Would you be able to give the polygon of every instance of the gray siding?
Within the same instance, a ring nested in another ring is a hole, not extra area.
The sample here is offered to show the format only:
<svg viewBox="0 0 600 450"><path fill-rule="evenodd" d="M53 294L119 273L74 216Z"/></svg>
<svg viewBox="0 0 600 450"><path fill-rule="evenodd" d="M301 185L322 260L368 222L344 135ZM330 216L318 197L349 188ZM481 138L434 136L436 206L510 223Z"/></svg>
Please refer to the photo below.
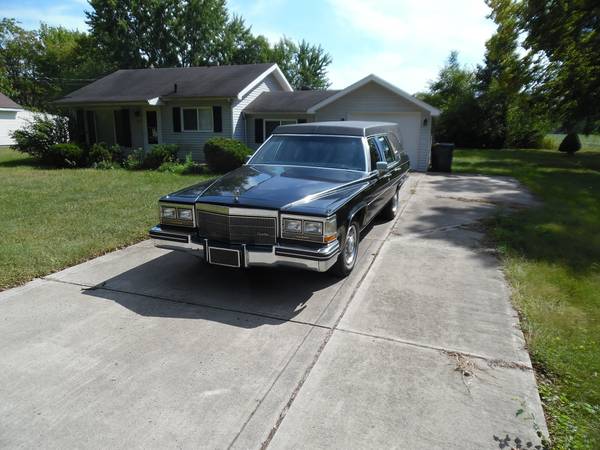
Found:
<svg viewBox="0 0 600 450"><path fill-rule="evenodd" d="M244 118L242 114L243 110L263 92L276 91L282 91L283 89L279 83L272 74L270 74L241 100L234 100L231 112L231 118L233 133L233 138L237 139L243 142L246 142L245 130L246 132L246 127Z"/></svg>
<svg viewBox="0 0 600 450"><path fill-rule="evenodd" d="M191 152L193 159L200 162L204 162L204 155L203 150L205 142L211 138L216 136L223 137L232 137L231 108L228 102L224 101L183 101L176 103L170 103L161 107L161 120L162 142L169 144L178 144L180 147L180 157L183 158L186 154ZM173 132L173 120L172 113L173 107L199 107L202 106L222 106L223 131L221 133L207 132Z"/></svg>
<svg viewBox="0 0 600 450"><path fill-rule="evenodd" d="M269 114L246 115L245 125L246 127L245 136L246 134L246 145L253 149L257 149L261 144L255 142L255 125L254 118L271 119L287 119L291 120L293 119L297 120L303 118L301 119L306 119L307 122L314 122L314 115L310 114L269 113Z"/></svg>
<svg viewBox="0 0 600 450"><path fill-rule="evenodd" d="M372 81L317 111L316 116L317 121L348 120L347 114L353 112L359 113L362 112L412 112L421 111L418 107Z"/></svg>

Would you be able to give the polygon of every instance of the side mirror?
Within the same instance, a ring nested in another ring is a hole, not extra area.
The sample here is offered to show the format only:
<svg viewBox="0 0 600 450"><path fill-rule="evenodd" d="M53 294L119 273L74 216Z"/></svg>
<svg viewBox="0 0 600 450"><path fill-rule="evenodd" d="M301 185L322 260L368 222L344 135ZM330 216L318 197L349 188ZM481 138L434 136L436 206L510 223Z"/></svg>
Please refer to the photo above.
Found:
<svg viewBox="0 0 600 450"><path fill-rule="evenodd" d="M377 162L376 163L376 168L378 172L380 175L383 174L388 171L388 163L384 161L379 161Z"/></svg>

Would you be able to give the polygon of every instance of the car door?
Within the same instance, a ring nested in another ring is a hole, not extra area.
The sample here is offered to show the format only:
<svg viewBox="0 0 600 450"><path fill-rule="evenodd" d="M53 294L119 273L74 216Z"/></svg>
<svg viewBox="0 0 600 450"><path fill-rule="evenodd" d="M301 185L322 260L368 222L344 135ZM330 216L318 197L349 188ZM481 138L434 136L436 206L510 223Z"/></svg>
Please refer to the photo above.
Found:
<svg viewBox="0 0 600 450"><path fill-rule="evenodd" d="M365 218L365 224L369 223L375 216L381 207L381 201L380 197L385 193L386 186L389 180L386 174L379 174L376 167L376 162L385 160L379 146L377 144L376 137L369 137L367 140L369 149L370 159L371 185L368 195L366 199L367 203L367 208Z"/></svg>
<svg viewBox="0 0 600 450"><path fill-rule="evenodd" d="M375 140L379 148L379 151L383 158L383 160L387 162L388 168L386 172L380 176L381 180L383 181L380 194L375 205L377 212L386 205L388 201L392 198L398 185L399 179L401 173L399 156L390 142L387 136L383 134L375 137Z"/></svg>

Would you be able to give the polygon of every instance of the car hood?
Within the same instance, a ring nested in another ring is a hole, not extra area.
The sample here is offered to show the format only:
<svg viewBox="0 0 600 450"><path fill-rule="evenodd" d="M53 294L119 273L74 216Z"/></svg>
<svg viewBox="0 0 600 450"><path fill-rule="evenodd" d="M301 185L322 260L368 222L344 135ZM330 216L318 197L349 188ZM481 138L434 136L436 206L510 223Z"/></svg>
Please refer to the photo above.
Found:
<svg viewBox="0 0 600 450"><path fill-rule="evenodd" d="M361 190L368 185L367 175L361 172L334 169L265 165L245 165L219 178L210 184L202 183L180 191L162 199L170 201L211 203L231 206L252 207L281 210L286 212L322 215L329 215L348 197Z"/></svg>

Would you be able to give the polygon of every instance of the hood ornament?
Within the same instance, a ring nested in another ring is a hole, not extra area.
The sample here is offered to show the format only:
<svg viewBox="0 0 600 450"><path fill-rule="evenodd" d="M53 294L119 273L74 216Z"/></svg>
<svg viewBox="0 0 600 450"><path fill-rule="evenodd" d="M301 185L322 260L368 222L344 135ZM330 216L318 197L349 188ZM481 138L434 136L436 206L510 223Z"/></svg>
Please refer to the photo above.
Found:
<svg viewBox="0 0 600 450"><path fill-rule="evenodd" d="M234 194L234 201L237 203L239 203L239 197L241 193L241 191L239 187L235 187L233 192Z"/></svg>

